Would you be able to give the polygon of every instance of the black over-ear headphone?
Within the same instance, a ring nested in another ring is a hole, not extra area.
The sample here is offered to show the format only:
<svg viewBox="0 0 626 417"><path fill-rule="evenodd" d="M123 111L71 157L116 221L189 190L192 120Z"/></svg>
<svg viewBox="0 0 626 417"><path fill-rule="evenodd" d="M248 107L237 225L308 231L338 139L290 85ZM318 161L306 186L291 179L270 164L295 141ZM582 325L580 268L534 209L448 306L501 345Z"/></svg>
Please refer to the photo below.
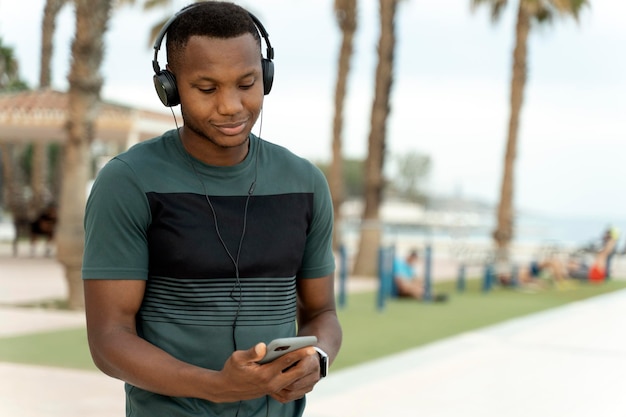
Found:
<svg viewBox="0 0 626 417"><path fill-rule="evenodd" d="M169 108L180 104L180 99L174 74L166 69L161 69L158 63L158 54L163 40L169 27L175 19L190 9L198 6L198 4L193 4L178 12L167 21L162 28L157 37L154 46L154 57L152 63L153 69L155 73L153 79L156 91L162 103ZM274 51L270 43L268 34L261 22L252 14L249 11L248 14L253 21L259 32L266 44L266 57L261 60L263 80L264 94L267 95L271 91L274 75L274 66L272 60L274 57Z"/></svg>

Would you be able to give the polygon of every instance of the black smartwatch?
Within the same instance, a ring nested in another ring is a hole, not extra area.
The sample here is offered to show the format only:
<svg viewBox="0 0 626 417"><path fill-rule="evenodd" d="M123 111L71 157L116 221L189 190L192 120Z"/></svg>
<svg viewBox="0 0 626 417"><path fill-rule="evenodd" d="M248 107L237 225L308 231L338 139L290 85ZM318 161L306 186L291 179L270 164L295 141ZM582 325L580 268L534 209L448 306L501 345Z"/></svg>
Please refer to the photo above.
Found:
<svg viewBox="0 0 626 417"><path fill-rule="evenodd" d="M323 378L327 376L328 375L329 365L329 361L328 356L323 350L318 347L314 347L318 354L320 363L320 377Z"/></svg>

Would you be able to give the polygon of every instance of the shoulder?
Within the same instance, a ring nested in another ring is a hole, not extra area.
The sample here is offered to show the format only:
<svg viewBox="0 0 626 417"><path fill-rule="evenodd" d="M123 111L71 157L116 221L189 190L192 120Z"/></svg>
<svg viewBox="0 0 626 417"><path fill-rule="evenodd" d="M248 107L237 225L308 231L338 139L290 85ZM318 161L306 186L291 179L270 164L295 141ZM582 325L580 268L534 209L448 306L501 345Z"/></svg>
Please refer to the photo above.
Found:
<svg viewBox="0 0 626 417"><path fill-rule="evenodd" d="M153 178L162 178L162 174L165 172L171 173L173 167L179 165L181 160L178 139L175 133L177 131L173 130L167 132L160 136L135 144L127 150L111 159L98 173L98 177L107 177L118 178L122 176L148 179Z"/></svg>
<svg viewBox="0 0 626 417"><path fill-rule="evenodd" d="M136 144L132 146L127 150L113 158L131 164L146 162L158 158L171 158L171 154L176 151L178 138L175 130L170 130L162 135Z"/></svg>
<svg viewBox="0 0 626 417"><path fill-rule="evenodd" d="M284 176L287 172L289 178L294 179L305 179L319 183L326 183L325 176L317 166L307 159L297 155L285 147L274 143L263 140L259 140L260 144L260 153L265 166L273 172L279 173Z"/></svg>
<svg viewBox="0 0 626 417"><path fill-rule="evenodd" d="M302 157L297 155L287 148L283 146L260 139L258 139L260 143L260 150L263 155L271 158L272 162L281 165L287 165L301 169L308 170L317 170L316 166L308 160Z"/></svg>

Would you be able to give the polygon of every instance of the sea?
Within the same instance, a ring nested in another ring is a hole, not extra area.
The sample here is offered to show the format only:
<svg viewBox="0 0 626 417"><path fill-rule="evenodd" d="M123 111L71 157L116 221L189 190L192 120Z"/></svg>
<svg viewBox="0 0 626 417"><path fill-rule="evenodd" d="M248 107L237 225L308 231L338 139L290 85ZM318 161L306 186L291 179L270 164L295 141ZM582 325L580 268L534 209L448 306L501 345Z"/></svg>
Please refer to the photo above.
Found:
<svg viewBox="0 0 626 417"><path fill-rule="evenodd" d="M518 220L518 224L516 230L516 238L522 241L526 241L538 243L553 241L568 245L581 246L595 245L600 242L605 231L610 228L614 228L621 235L620 231L626 231L626 219L616 220L608 220L600 218L574 218L536 215L521 215ZM624 241L622 235L620 241Z"/></svg>
<svg viewBox="0 0 626 417"><path fill-rule="evenodd" d="M626 249L626 232L626 219L608 221L602 218L554 216L524 213L517 216L515 223L512 245L515 257L521 260L536 259L550 253L572 254L577 253L592 253L601 247L603 235L608 228L615 228L619 234L617 252L622 254ZM412 248L422 249L430 245L436 258L457 258L469 256L481 262L494 253L492 233L495 227L495 215L484 213L471 223L433 226L423 225L398 225L386 224L382 226L383 232L381 247L392 246L399 252L405 252ZM343 237L348 254L354 255L358 249L359 231L360 225L353 223L343 226Z"/></svg>

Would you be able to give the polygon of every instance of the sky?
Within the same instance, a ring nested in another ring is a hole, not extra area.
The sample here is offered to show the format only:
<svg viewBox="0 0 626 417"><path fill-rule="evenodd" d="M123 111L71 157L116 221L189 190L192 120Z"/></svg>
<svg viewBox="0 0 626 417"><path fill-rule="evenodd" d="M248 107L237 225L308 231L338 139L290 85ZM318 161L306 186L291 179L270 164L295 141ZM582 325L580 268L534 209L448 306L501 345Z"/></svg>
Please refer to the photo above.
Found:
<svg viewBox="0 0 626 417"><path fill-rule="evenodd" d="M515 205L524 211L568 218L587 217L614 223L626 218L626 55L622 52L626 43L626 3L621 0L591 0L578 21L558 18L551 26L533 29L529 40L528 75L520 126L515 174ZM387 135L389 165L397 155L412 151L430 156L433 166L424 186L434 195L473 197L495 205L499 197L507 129L516 1L511 2L499 22L492 22L487 9L470 10L470 0L404 0L398 7L396 62ZM340 34L333 15L333 0L238 0L263 22L275 51L275 79L272 91L265 99L262 123L257 123L254 132L313 161L330 160L334 90ZM105 38L106 49L102 72L105 81L101 95L106 100L166 112L153 89L151 60L154 52L148 39L149 27L186 5L188 1L175 0L172 8L145 13L138 6L115 9ZM360 0L358 26L348 90L344 131L344 156L361 159L366 156L376 59L378 1ZM0 34L5 45L13 47L20 63L22 77L35 87L39 78L40 26L44 0L0 0ZM73 10L67 6L59 17L53 62L53 88L66 89L70 60L70 44L74 28ZM158 54L161 67L165 66L165 52Z"/></svg>

